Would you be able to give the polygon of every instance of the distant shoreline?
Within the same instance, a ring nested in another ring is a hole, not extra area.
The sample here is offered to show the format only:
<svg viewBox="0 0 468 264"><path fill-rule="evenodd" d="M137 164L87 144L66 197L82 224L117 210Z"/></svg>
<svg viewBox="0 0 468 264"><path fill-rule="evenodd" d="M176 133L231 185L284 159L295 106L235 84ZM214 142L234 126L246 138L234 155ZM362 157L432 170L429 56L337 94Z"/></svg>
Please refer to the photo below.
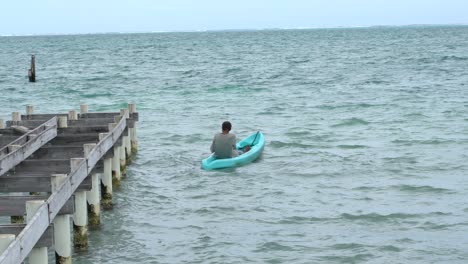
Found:
<svg viewBox="0 0 468 264"><path fill-rule="evenodd" d="M397 28L434 28L441 27L439 28L448 27L468 27L468 24L411 24L407 25L383 25L361 26L347 26L325 27L307 27L285 28L269 28L247 29L221 29L199 30L184 30L162 31L139 31L117 32L100 32L78 33L51 33L29 34L0 34L0 37L30 37L53 36L69 36L92 35L106 35L129 34L159 34L182 33L194 33L225 32L245 32L268 31L286 31L309 30L315 30L352 29Z"/></svg>

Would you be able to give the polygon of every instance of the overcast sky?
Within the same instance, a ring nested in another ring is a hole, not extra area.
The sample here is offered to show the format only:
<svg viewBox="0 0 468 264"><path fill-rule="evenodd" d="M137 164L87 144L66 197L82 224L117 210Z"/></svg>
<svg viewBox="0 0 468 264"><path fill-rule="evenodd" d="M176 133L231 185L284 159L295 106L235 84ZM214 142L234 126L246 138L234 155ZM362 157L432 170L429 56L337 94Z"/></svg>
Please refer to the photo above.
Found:
<svg viewBox="0 0 468 264"><path fill-rule="evenodd" d="M382 25L437 24L468 24L468 0L163 0L25 0L3 0L0 6L0 35L55 34L108 32L134 32L181 31L235 29L292 28L344 27Z"/></svg>

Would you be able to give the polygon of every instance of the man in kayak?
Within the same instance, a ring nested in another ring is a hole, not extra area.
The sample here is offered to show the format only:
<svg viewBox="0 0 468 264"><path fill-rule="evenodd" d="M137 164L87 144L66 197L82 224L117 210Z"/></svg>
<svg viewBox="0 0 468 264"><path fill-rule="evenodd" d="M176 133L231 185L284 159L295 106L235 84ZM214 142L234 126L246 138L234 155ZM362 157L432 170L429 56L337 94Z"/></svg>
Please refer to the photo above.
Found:
<svg viewBox="0 0 468 264"><path fill-rule="evenodd" d="M210 148L211 152L215 154L216 158L221 159L237 157L239 155L249 150L239 151L236 148L236 137L234 133L229 133L232 127L231 123L228 121L222 122L222 132L215 134L212 144Z"/></svg>
<svg viewBox="0 0 468 264"><path fill-rule="evenodd" d="M236 138L235 134L229 133L232 127L231 123L228 121L222 122L222 132L215 134L212 144L210 148L211 152L215 154L216 158L221 159L230 158L238 156L235 145L236 145Z"/></svg>

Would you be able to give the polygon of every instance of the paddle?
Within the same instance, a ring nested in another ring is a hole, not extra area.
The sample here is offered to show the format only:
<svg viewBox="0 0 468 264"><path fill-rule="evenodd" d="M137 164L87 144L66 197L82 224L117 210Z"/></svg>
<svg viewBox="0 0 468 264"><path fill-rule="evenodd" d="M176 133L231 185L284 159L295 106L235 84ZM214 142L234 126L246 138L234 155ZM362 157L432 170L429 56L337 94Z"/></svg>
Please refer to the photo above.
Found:
<svg viewBox="0 0 468 264"><path fill-rule="evenodd" d="M253 146L258 135L260 131L257 131L257 132L251 144L244 147L245 151L246 152L250 151L251 147Z"/></svg>

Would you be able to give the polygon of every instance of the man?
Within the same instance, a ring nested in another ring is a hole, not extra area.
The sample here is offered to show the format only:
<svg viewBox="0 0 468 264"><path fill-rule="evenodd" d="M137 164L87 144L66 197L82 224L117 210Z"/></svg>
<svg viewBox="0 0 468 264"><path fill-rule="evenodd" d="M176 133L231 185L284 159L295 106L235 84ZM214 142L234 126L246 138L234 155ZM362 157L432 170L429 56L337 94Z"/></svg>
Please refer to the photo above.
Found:
<svg viewBox="0 0 468 264"><path fill-rule="evenodd" d="M222 123L222 132L215 134L212 144L210 148L211 152L219 159L223 159L230 158L238 156L238 153L236 149L236 137L233 133L229 133L232 127L230 121L226 121Z"/></svg>

